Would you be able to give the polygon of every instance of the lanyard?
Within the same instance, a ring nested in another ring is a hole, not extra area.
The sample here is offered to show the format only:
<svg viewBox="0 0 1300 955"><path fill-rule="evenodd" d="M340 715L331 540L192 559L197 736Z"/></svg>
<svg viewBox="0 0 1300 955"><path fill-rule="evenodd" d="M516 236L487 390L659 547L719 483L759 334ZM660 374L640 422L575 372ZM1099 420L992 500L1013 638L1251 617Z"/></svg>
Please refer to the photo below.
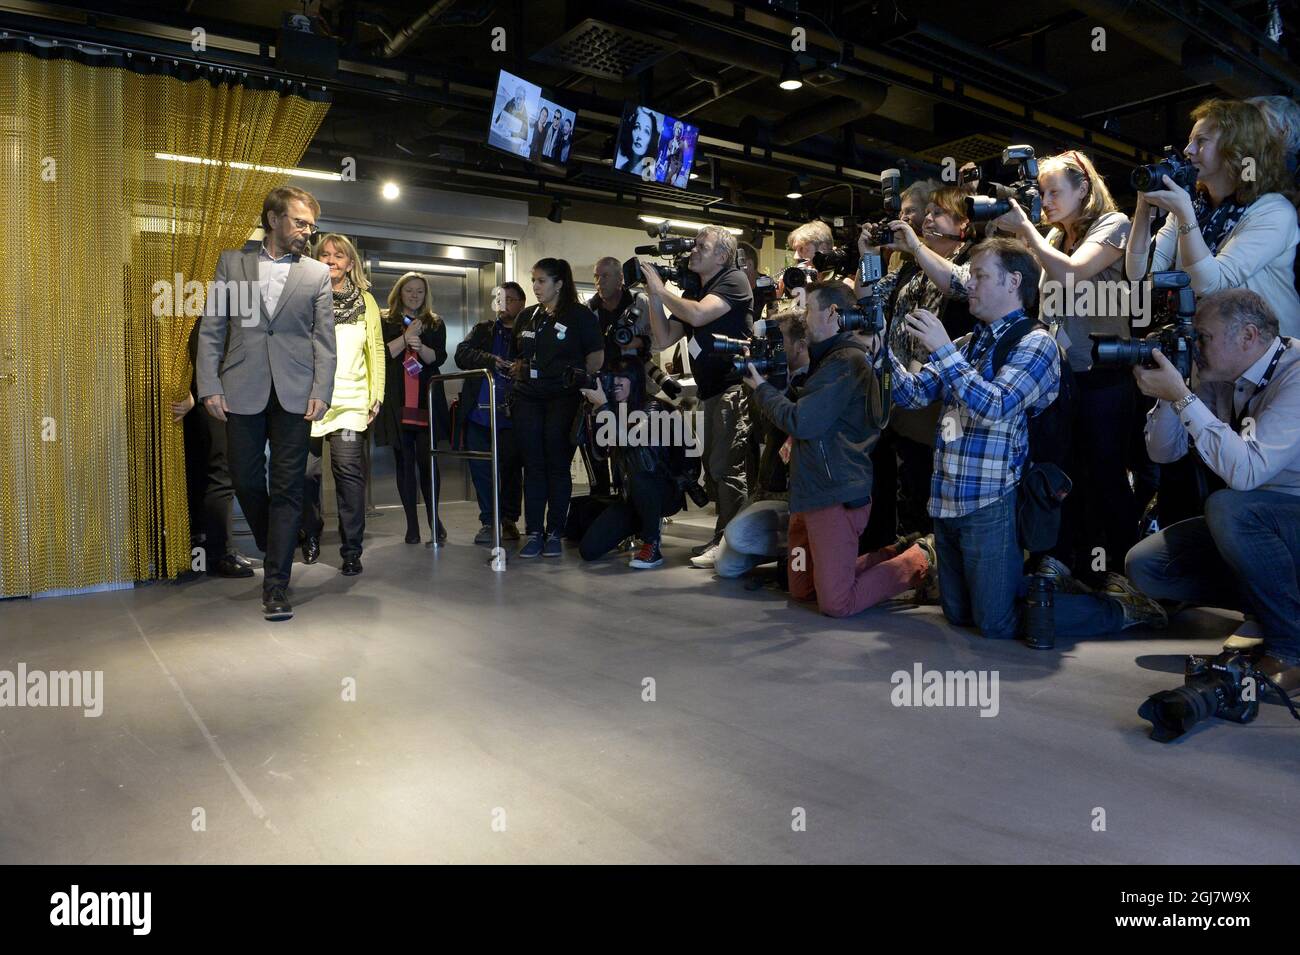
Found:
<svg viewBox="0 0 1300 955"><path fill-rule="evenodd" d="M1280 337L1281 347L1276 349L1272 358L1253 393L1246 400L1239 413L1234 412L1232 424L1233 431L1240 433L1241 424L1247 416L1250 405L1264 390L1271 381L1281 357L1289 346L1291 340L1286 337Z"/></svg>

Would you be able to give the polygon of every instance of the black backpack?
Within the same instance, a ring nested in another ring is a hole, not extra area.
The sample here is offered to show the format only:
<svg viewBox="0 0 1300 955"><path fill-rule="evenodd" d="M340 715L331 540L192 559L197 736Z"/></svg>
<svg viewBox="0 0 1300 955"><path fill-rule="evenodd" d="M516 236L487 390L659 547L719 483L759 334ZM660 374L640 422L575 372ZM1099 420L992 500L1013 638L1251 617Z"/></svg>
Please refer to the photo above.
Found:
<svg viewBox="0 0 1300 955"><path fill-rule="evenodd" d="M1062 353L1058 396L1045 408L1028 418L1028 456L1017 489L1017 523L1019 540L1023 548L1031 553L1045 552L1055 546L1059 534L1061 505L1073 486L1065 468L1070 448L1072 418L1077 395L1073 370ZM1023 317L1004 333L995 345L992 356L992 369L995 377L1016 345L1034 329L1047 330L1047 326L1033 317Z"/></svg>

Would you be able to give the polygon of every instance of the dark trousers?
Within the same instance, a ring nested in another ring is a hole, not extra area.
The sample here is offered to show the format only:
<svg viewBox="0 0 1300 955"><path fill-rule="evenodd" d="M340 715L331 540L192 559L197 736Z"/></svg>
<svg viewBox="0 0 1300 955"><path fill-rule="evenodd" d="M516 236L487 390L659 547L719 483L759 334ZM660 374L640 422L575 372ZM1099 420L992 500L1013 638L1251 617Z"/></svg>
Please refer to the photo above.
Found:
<svg viewBox="0 0 1300 955"><path fill-rule="evenodd" d="M1057 546L1050 551L1083 579L1095 579L1107 571L1120 572L1126 554L1136 541L1139 515L1127 473L1129 427L1136 390L1129 370L1100 369L1075 374L1077 394L1071 431L1071 447L1065 468L1072 481L1072 490L1064 502Z"/></svg>
<svg viewBox="0 0 1300 955"><path fill-rule="evenodd" d="M589 561L598 559L613 549L623 540L635 533L645 542L652 543L660 539L662 517L676 512L680 493L673 482L666 477L649 473L641 472L631 476L626 498L613 502L599 514L584 534L580 544L581 559Z"/></svg>
<svg viewBox="0 0 1300 955"><path fill-rule="evenodd" d="M400 497L406 516L408 536L419 536L418 495L422 492L425 505L427 522L432 532L436 535L433 525L433 502L435 493L440 493L440 472L431 464L431 448L429 432L426 427L413 427L403 426L400 431L400 438L393 446L395 461L395 474Z"/></svg>
<svg viewBox="0 0 1300 955"><path fill-rule="evenodd" d="M975 626L985 638L1008 639L1019 636L1022 614L1022 599L1028 591L1029 578L1022 575L1022 552L1017 538L1015 514L1016 491L1012 490L1001 499L960 517L934 519L935 543L939 558L939 577L942 610L947 621L958 626ZM1060 637L1084 637L1119 632L1124 626L1123 608L1117 600L1096 594L1075 595L1057 592L1053 597L1055 632Z"/></svg>
<svg viewBox="0 0 1300 955"><path fill-rule="evenodd" d="M527 533L558 533L564 530L572 489L570 466L575 449L569 438L581 396L561 395L542 399L515 393L512 397L511 416L524 466L524 505Z"/></svg>
<svg viewBox="0 0 1300 955"><path fill-rule="evenodd" d="M332 472L335 482L341 545L340 554L344 560L359 558L362 552L365 518L366 473L364 452L368 434L340 428L328 434ZM308 536L320 538L324 526L322 492L322 469L325 437L310 438L304 489L302 533Z"/></svg>
<svg viewBox="0 0 1300 955"><path fill-rule="evenodd" d="M928 534L933 530L933 521L927 510L933 473L934 449L927 444L897 434L895 442L898 478L896 511L898 536L915 533Z"/></svg>
<svg viewBox="0 0 1300 955"><path fill-rule="evenodd" d="M502 521L516 522L520 517L523 480L522 462L515 437L515 426L497 429L498 447L499 507ZM470 459L469 467L479 506L480 525L491 526L492 477L490 461ZM470 421L467 430L467 450L487 452L491 450L491 430L489 426Z"/></svg>
<svg viewBox="0 0 1300 955"><path fill-rule="evenodd" d="M184 442L186 458L187 493L192 537L202 536L206 563L210 566L235 550L232 513L235 494L228 461L226 425L214 419L201 402L183 419Z"/></svg>
<svg viewBox="0 0 1300 955"><path fill-rule="evenodd" d="M283 410L272 387L266 409L260 413L247 415L228 413L226 429L230 470L236 495L258 546L264 553L264 589L288 585L302 514L302 500L311 424L302 415ZM270 443L269 486L266 447Z"/></svg>
<svg viewBox="0 0 1300 955"><path fill-rule="evenodd" d="M1180 521L1142 540L1127 554L1126 573L1135 584L1153 598L1252 611L1258 616L1268 650L1289 664L1300 665L1300 497L1267 490L1239 491L1221 489L1206 500L1205 515Z"/></svg>

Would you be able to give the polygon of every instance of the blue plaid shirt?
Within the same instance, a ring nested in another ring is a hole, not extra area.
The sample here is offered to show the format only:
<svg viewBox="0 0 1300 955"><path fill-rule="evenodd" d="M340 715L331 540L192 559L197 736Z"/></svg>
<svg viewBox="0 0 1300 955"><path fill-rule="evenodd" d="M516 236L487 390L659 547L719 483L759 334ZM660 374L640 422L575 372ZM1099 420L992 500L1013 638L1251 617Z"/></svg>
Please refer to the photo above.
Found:
<svg viewBox="0 0 1300 955"><path fill-rule="evenodd" d="M1024 314L1020 310L988 324L980 323L963 346L944 344L916 374L909 374L890 349L889 357L893 370L892 401L901 407L918 409L940 399L944 403L936 440L929 512L935 518L961 517L1000 499L1017 484L1028 454L1028 413L1042 411L1058 396L1060 376L1060 356L1057 344L1048 332L1036 328L1024 337L1011 352L997 376L993 377L992 358L995 342Z"/></svg>

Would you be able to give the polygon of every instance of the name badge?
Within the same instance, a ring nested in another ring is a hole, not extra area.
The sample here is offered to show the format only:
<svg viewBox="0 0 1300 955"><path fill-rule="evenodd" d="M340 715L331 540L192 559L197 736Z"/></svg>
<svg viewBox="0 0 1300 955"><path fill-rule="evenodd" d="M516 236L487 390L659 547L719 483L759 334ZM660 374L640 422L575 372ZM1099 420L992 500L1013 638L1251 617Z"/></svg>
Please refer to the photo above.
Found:
<svg viewBox="0 0 1300 955"><path fill-rule="evenodd" d="M567 331L567 326L563 324L557 323L554 325L556 331L557 339L561 341L565 339Z"/></svg>
<svg viewBox="0 0 1300 955"><path fill-rule="evenodd" d="M526 338L535 338L535 332L531 330L526 330L521 332L521 337Z"/></svg>
<svg viewBox="0 0 1300 955"><path fill-rule="evenodd" d="M696 338L692 337L688 346L688 352L692 360L697 359L701 353L702 348Z"/></svg>

